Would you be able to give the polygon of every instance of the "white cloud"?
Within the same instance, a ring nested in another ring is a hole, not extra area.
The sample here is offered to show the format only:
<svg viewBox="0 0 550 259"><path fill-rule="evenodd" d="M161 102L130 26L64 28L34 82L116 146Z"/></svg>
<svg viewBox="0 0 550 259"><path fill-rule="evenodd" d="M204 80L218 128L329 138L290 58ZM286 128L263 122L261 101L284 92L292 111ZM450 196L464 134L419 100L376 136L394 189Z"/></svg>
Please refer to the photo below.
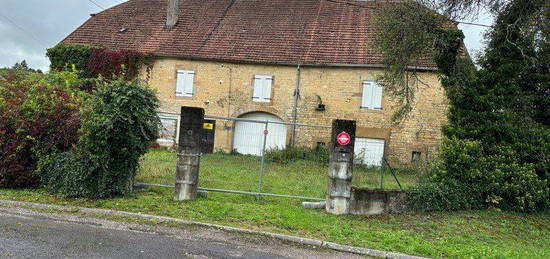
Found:
<svg viewBox="0 0 550 259"><path fill-rule="evenodd" d="M89 1L83 0L52 0L48 1L40 0L29 0L25 1L17 0L1 0L0 17L0 67L10 66L25 59L31 67L47 70L49 66L49 61L45 56L46 49L53 46L59 42L89 18L89 14L102 11ZM126 0L98 0L101 5L107 8L125 1Z"/></svg>

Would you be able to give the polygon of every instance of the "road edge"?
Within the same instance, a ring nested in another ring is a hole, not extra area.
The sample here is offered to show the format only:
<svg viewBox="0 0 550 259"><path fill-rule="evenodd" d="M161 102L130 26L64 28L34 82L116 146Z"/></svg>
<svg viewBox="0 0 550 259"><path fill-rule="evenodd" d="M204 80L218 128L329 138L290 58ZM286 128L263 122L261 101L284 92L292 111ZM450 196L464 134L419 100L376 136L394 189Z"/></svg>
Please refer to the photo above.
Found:
<svg viewBox="0 0 550 259"><path fill-rule="evenodd" d="M413 256L400 253L343 245L337 243L319 240L288 235L263 231L259 231L234 227L207 223L180 219L162 216L158 216L138 213L105 209L92 208L46 204L21 201L6 200L0 199L0 206L5 205L20 207L43 209L52 209L65 212L73 213L78 212L98 214L108 216L118 216L149 220L156 220L162 222L168 222L201 227L213 228L225 231L249 234L255 234L300 244L322 247L338 251L383 258L406 259L424 259L424 257Z"/></svg>

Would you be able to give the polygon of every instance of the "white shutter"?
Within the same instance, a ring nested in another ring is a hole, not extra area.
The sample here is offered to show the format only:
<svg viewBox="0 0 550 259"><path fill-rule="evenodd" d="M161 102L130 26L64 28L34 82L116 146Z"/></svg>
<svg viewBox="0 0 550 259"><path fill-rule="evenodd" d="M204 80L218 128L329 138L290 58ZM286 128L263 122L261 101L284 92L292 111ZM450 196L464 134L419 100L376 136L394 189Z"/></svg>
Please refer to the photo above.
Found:
<svg viewBox="0 0 550 259"><path fill-rule="evenodd" d="M363 108L372 108L373 106L373 100L372 95L373 97L373 91L374 85L372 81L365 81L364 80L363 85L362 103L361 106Z"/></svg>
<svg viewBox="0 0 550 259"><path fill-rule="evenodd" d="M194 90L193 82L194 80L194 71L179 70L177 71L176 90L176 96L193 96Z"/></svg>
<svg viewBox="0 0 550 259"><path fill-rule="evenodd" d="M373 109L382 109L382 99L383 89L380 85L376 84L374 84L373 87L373 98L372 103Z"/></svg>
<svg viewBox="0 0 550 259"><path fill-rule="evenodd" d="M270 102L271 98L272 78L272 76L259 75L255 75L254 80L254 82L253 101L258 102Z"/></svg>
<svg viewBox="0 0 550 259"><path fill-rule="evenodd" d="M254 83L253 98L252 96L253 100L254 101L258 102L262 100L261 99L263 95L263 91L262 82L263 81L261 76L257 76L257 74L254 78Z"/></svg>
<svg viewBox="0 0 550 259"><path fill-rule="evenodd" d="M175 90L176 96L184 96L185 90L185 86L184 88L185 82L184 84L185 73L181 71L178 71L177 73L176 88L176 92Z"/></svg>
<svg viewBox="0 0 550 259"><path fill-rule="evenodd" d="M264 82L263 92L262 99L265 102L270 102L271 100L271 95L272 81L272 76L264 76L263 80Z"/></svg>
<svg viewBox="0 0 550 259"><path fill-rule="evenodd" d="M194 71L187 71L185 78L185 95L190 96L192 96L194 92Z"/></svg>

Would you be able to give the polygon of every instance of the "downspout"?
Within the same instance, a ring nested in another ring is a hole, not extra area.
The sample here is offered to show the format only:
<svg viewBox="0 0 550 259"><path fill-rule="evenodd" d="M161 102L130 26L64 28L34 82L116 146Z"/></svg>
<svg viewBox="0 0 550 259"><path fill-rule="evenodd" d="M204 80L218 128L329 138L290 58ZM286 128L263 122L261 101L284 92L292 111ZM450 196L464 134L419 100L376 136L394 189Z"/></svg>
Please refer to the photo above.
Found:
<svg viewBox="0 0 550 259"><path fill-rule="evenodd" d="M296 80L296 84L294 92L294 98L292 116L292 124L293 122L292 128L290 144L290 146L294 146L295 145L296 131L296 127L295 123L297 123L297 109L298 101L300 97L300 92L301 72L301 65L297 65Z"/></svg>
<svg viewBox="0 0 550 259"><path fill-rule="evenodd" d="M231 109L232 91L232 69L231 67L227 67L229 71L229 79L228 96L228 107L227 116L230 117L231 115Z"/></svg>
<svg viewBox="0 0 550 259"><path fill-rule="evenodd" d="M223 69L224 68L228 69L229 75L228 89L227 96L227 117L231 117L231 107L232 89L232 67L224 65L223 63L220 63L220 65Z"/></svg>
<svg viewBox="0 0 550 259"><path fill-rule="evenodd" d="M231 117L231 111L232 93L233 69L230 64L229 66L224 65L224 63L220 63L221 68L225 68L228 70L229 78L228 86L227 99L227 117ZM227 146L230 147L230 151L232 148L233 137L231 138L227 138ZM223 126L224 124L224 129L226 130L230 129L229 125L228 127L229 121L224 121Z"/></svg>

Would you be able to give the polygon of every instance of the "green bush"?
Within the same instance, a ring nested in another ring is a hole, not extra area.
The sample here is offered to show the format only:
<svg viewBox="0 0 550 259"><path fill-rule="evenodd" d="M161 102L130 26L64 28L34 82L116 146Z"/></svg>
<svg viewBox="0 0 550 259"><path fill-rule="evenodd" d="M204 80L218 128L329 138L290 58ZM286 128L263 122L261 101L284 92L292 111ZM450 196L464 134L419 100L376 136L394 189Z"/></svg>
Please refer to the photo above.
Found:
<svg viewBox="0 0 550 259"><path fill-rule="evenodd" d="M71 151L57 154L41 160L41 177L42 183L51 191L59 193L68 197L100 197L99 192L108 188L106 184L112 185L113 181L109 183L106 178L101 184L100 181L95 181L96 186L93 179L98 177L97 173L103 173L99 160L88 156L92 154L76 149Z"/></svg>
<svg viewBox="0 0 550 259"><path fill-rule="evenodd" d="M36 187L40 180L35 173L39 160L52 154L69 150L78 139L78 130L80 126L80 94L70 85L59 84L51 78L68 79L71 75L71 71L61 75L55 74L45 75L23 71L13 74L5 81L0 81L0 188L11 188Z"/></svg>
<svg viewBox="0 0 550 259"><path fill-rule="evenodd" d="M42 173L42 181L49 190L72 197L102 198L128 194L132 191L133 180L139 164L139 158L148 151L151 142L157 138L159 122L156 112L158 101L153 91L147 86L137 81L129 82L120 79L106 83L99 83L97 88L83 113L81 136L76 148L66 153L60 154L48 161L44 161Z"/></svg>
<svg viewBox="0 0 550 259"><path fill-rule="evenodd" d="M483 208L483 199L479 190L475 190L472 186L468 186L454 181L448 181L444 183L440 182L429 182L419 184L407 193L407 203L412 210L427 212L436 211L450 211L474 209L479 209Z"/></svg>
<svg viewBox="0 0 550 259"><path fill-rule="evenodd" d="M445 29L440 31L436 44L435 59L442 74L442 83L449 101L448 123L444 128L444 134L448 139L444 141L441 150L441 164L431 172L426 185L418 188L427 195L416 195L424 198L440 191L447 191L449 196L453 196L452 187L458 185L464 187L463 198L472 203L469 207L459 202L453 206L440 206L444 210L454 206L458 209L478 206L520 211L533 211L549 208L550 158L550 123L548 119L548 87L550 80L550 72L546 69L547 61L542 52L547 51L540 44L544 37L539 39L534 36L530 19L524 15L529 10L535 13L542 8L544 1L517 1L517 4L509 5L501 10L488 34L488 46L477 67L468 59L457 55L464 35L455 29ZM431 206L428 198L424 206ZM479 194L482 199L475 199Z"/></svg>
<svg viewBox="0 0 550 259"><path fill-rule="evenodd" d="M108 79L123 77L127 80L132 80L137 78L141 68L150 64L151 60L150 55L135 51L129 50L110 50L98 45L80 44L58 44L55 47L48 49L46 54L49 58L51 63L50 67L52 71L61 71L73 68L80 71L80 77L91 79L101 77ZM93 89L93 80L89 80L86 91Z"/></svg>
<svg viewBox="0 0 550 259"><path fill-rule="evenodd" d="M422 184L412 193L411 206L420 210L452 210L493 207L507 210L532 211L548 206L548 193L547 180L539 178L532 164L520 163L513 149L503 145L499 146L483 147L479 141L452 139L444 139L440 157L442 161L426 174L426 183Z"/></svg>
<svg viewBox="0 0 550 259"><path fill-rule="evenodd" d="M328 164L329 160L329 152L327 148L323 146L320 146L315 148L301 147L288 147L284 149L274 149L266 151L266 160L279 163L289 163L298 160L304 160L316 162L324 165Z"/></svg>
<svg viewBox="0 0 550 259"><path fill-rule="evenodd" d="M83 77L88 77L90 76L86 69L91 55L93 48L98 48L91 45L83 44L59 44L51 48L47 49L46 55L50 61L50 69L53 71L61 71L65 69L70 68L74 66L77 70L81 71L80 74Z"/></svg>

